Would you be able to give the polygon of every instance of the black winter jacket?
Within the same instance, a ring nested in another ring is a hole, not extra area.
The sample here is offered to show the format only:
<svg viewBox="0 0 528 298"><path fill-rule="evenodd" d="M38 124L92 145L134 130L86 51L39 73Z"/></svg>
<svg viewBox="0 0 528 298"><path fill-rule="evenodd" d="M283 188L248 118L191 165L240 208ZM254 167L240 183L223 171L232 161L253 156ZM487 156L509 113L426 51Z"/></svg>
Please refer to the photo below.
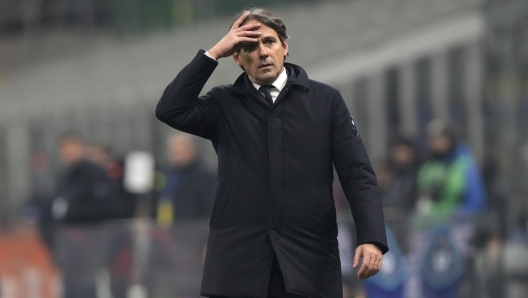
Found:
<svg viewBox="0 0 528 298"><path fill-rule="evenodd" d="M376 179L365 149L347 108L339 92L330 86L309 79L303 69L296 65L285 63L289 79L272 107L252 85L244 72L234 84L215 87L202 97L198 95L218 64L200 51L166 88L156 108L157 118L176 129L211 140L218 156L218 174L214 205L210 223L210 232L203 276L201 294L205 296L243 297L265 298L273 253L277 256L284 278L287 291L310 297L342 297L341 273L337 238L336 212L332 192L333 170L334 165L350 205L357 228L357 244L374 243L385 253L388 249L386 239L382 209Z"/></svg>

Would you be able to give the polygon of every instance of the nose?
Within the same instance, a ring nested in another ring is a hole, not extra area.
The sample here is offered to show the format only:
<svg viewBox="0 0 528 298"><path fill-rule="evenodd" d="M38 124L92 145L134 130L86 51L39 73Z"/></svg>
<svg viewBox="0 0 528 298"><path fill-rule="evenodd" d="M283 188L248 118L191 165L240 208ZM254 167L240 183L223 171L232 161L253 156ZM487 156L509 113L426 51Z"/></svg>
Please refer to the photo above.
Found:
<svg viewBox="0 0 528 298"><path fill-rule="evenodd" d="M267 49L261 41L259 44L259 53L260 57L267 57L269 55L267 51Z"/></svg>

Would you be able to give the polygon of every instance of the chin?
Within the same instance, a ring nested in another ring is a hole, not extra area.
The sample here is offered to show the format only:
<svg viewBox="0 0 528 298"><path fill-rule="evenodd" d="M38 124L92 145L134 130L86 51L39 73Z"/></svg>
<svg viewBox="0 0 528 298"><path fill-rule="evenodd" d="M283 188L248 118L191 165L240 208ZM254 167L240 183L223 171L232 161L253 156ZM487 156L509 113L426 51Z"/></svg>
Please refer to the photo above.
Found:
<svg viewBox="0 0 528 298"><path fill-rule="evenodd" d="M278 75L274 75L271 73L266 73L268 74L258 77L259 81L266 82L264 83L269 84L273 83L277 76Z"/></svg>

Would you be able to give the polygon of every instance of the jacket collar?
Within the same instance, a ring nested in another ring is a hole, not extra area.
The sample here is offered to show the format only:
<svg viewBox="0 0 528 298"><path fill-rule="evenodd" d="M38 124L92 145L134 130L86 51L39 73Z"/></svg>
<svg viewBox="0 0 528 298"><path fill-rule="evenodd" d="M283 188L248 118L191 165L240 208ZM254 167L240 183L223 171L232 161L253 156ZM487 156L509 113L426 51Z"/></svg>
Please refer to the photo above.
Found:
<svg viewBox="0 0 528 298"><path fill-rule="evenodd" d="M309 80L307 75L303 68L297 65L289 63L285 63L284 66L288 74L288 79L286 85L298 85L303 87L309 90ZM240 75L232 86L232 90L239 93L246 93L252 90L256 90L253 86L246 72L245 72Z"/></svg>

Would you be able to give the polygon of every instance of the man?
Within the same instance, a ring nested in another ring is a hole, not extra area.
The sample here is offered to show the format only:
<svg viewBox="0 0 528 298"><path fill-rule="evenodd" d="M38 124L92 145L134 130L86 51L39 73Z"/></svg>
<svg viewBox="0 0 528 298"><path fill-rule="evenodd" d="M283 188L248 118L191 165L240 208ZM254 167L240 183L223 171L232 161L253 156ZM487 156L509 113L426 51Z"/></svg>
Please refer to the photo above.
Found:
<svg viewBox="0 0 528 298"><path fill-rule="evenodd" d="M82 140L76 134L68 133L62 136L60 140L60 155L63 162L67 167L53 200L51 208L51 213L52 217L55 221L67 224L94 223L107 219L111 209L108 199L109 186L108 181L104 172L99 166L87 159L85 146Z"/></svg>
<svg viewBox="0 0 528 298"><path fill-rule="evenodd" d="M485 190L480 170L468 148L458 140L455 129L451 123L436 118L427 127L430 157L420 168L418 174L418 190L419 194L418 211L423 214L432 216L441 220L446 219L455 214L460 213L465 216L481 211L485 206Z"/></svg>
<svg viewBox="0 0 528 298"><path fill-rule="evenodd" d="M129 219L133 217L137 206L137 196L126 189L124 183L124 166L123 161L115 158L112 154L110 148L102 144L95 143L88 148L90 160L101 168L105 174L107 179L109 188L108 196L108 204L110 208L108 215L108 219Z"/></svg>
<svg viewBox="0 0 528 298"><path fill-rule="evenodd" d="M383 206L386 211L391 210L390 212L397 217L407 216L414 208L416 201L416 179L419 163L414 141L403 137L399 137L392 142L389 149L388 167L389 175L384 191L381 190ZM387 220L387 216L384 218Z"/></svg>
<svg viewBox="0 0 528 298"><path fill-rule="evenodd" d="M228 34L207 52L200 50L192 62L185 67L165 90L156 109L158 119L177 129L206 138L211 140L219 158L217 186L211 219L209 239L204 269L201 294L210 297L342 297L341 273L337 237L336 213L332 196L333 164L336 168L356 221L358 244L353 266L358 266L361 256L364 262L358 273L359 278L367 278L380 270L382 255L387 249L382 210L374 173L352 119L339 93L327 85L310 80L302 67L283 62L288 53L286 27L277 16L263 9L253 9L242 14L233 24ZM236 63L246 71L233 84L215 87L204 96L198 95L218 63L217 59L232 56Z"/></svg>
<svg viewBox="0 0 528 298"><path fill-rule="evenodd" d="M215 180L213 174L203 167L191 135L183 133L178 133L169 137L167 144L170 163L170 168L166 175L166 181L165 186L161 192L157 206L158 212L158 222L166 225L171 224L174 220L191 219L197 219L210 216L214 195L214 188Z"/></svg>
<svg viewBox="0 0 528 298"><path fill-rule="evenodd" d="M56 250L62 252L56 255L56 262L63 274L64 282L64 297L69 298L96 297L96 287L94 275L103 263L98 254L93 252L102 249L100 244L103 244L98 233L90 233L91 229L76 229L81 225L90 227L91 225L100 223L108 219L111 209L111 205L108 200L109 190L108 180L103 169L88 159L86 147L83 141L77 134L67 133L61 136L59 146L60 156L66 168L55 195L51 202L51 217L53 225L58 225L58 229L53 233L57 245Z"/></svg>

